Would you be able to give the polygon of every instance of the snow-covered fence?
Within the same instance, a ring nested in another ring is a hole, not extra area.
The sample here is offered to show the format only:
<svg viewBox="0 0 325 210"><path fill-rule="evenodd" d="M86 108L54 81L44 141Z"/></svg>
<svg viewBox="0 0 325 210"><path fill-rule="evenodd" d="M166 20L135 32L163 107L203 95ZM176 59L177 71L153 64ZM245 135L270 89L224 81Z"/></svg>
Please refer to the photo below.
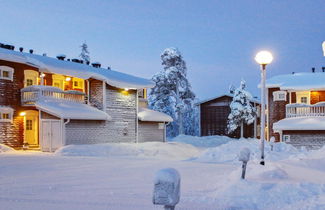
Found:
<svg viewBox="0 0 325 210"><path fill-rule="evenodd" d="M153 204L158 205L164 205L164 209L167 210L174 210L176 205L179 201L180 197L180 181L181 179L179 174L178 171L172 168L164 168L166 169L162 169L157 172L154 181L153 202Z"/></svg>
<svg viewBox="0 0 325 210"><path fill-rule="evenodd" d="M85 94L79 91L64 91L58 88L50 86L30 86L25 88L21 89L21 101L23 105L31 105L38 101L38 100L45 99L52 99L70 101L80 103L85 103Z"/></svg>
<svg viewBox="0 0 325 210"><path fill-rule="evenodd" d="M303 104L290 104L286 105L286 116L287 118L296 117L315 116L325 116L325 102L321 102L313 105Z"/></svg>
<svg viewBox="0 0 325 210"><path fill-rule="evenodd" d="M239 156L238 160L243 162L242 167L242 174L241 178L244 179L245 179L246 167L248 162L250 158L250 151L249 149L245 147L246 148L242 148L239 154Z"/></svg>

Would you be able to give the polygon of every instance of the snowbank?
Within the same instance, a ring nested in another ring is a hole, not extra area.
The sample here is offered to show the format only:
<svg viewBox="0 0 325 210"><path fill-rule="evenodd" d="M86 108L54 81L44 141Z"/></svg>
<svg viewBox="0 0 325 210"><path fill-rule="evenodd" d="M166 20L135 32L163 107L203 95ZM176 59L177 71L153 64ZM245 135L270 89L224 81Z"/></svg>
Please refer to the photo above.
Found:
<svg viewBox="0 0 325 210"><path fill-rule="evenodd" d="M128 157L147 158L168 159L183 160L198 156L200 152L199 149L187 144L179 143L146 142L147 143L108 143L104 144L84 145L69 145L61 148L55 152L56 155L67 156L83 156L106 157Z"/></svg>
<svg viewBox="0 0 325 210"><path fill-rule="evenodd" d="M12 148L3 144L0 144L0 153L10 152L14 152L16 151Z"/></svg>
<svg viewBox="0 0 325 210"><path fill-rule="evenodd" d="M201 137L184 135L180 135L176 137L167 141L172 142L178 142L183 143L190 144L196 147L205 147L203 148L212 147L216 147L229 142L230 141L235 139L225 136L209 136Z"/></svg>
<svg viewBox="0 0 325 210"><path fill-rule="evenodd" d="M195 161L204 162L212 162L216 163L225 162L238 162L238 154L242 148L247 147L251 152L251 159L260 159L260 141L253 139L241 139L239 140L232 140L225 144L221 145L217 147L211 148L208 149L199 156ZM272 151L269 143L265 141L265 159L274 161L279 160L290 158L291 156L300 154L300 151L288 144L284 143L274 143L274 150Z"/></svg>
<svg viewBox="0 0 325 210"><path fill-rule="evenodd" d="M262 166L257 163L249 164L248 164L246 180L241 180L240 177L241 169L239 168L230 174L229 177L221 181L217 189L212 193L207 196L207 198L213 198L218 204L218 208L222 209L226 208L227 209L324 209L325 205L325 202L315 202L315 199L324 195L325 191L325 184L297 181L291 176L295 171L286 170L276 164L269 163L265 166Z"/></svg>

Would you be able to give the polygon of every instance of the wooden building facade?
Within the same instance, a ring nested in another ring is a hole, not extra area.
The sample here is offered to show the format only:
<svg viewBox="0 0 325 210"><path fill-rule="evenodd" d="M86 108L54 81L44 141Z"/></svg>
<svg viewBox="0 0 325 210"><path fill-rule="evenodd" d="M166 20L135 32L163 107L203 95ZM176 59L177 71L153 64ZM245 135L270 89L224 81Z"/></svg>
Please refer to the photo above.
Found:
<svg viewBox="0 0 325 210"><path fill-rule="evenodd" d="M227 132L227 125L228 117L231 111L230 106L233 96L230 94L226 94L224 95L207 100L203 101L198 104L200 112L200 136L222 135L227 136L234 138L240 138L240 128L236 129L233 133L229 134ZM257 116L255 122L249 125L244 124L244 138L251 138L255 137L255 138L259 136L259 119ZM259 111L259 104L257 101L253 101L252 103Z"/></svg>

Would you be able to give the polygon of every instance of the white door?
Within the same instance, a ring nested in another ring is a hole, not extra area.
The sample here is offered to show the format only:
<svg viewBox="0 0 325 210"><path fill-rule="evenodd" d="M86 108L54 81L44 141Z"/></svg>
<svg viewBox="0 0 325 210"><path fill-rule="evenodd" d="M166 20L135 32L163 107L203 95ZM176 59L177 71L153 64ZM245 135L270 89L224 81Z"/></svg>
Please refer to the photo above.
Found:
<svg viewBox="0 0 325 210"><path fill-rule="evenodd" d="M61 121L59 120L42 120L41 127L42 131L41 138L41 145L42 151L50 152L54 152L54 151L62 146L63 146L62 135L62 130Z"/></svg>

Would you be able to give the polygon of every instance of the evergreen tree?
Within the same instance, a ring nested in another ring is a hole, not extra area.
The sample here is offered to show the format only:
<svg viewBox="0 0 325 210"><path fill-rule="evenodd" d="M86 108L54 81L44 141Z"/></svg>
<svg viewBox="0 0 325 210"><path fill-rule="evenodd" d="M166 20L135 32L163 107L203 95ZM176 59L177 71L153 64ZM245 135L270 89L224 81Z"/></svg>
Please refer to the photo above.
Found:
<svg viewBox="0 0 325 210"><path fill-rule="evenodd" d="M80 47L81 47L81 52L79 56L84 62L85 63L89 64L90 62L90 58L89 54L90 54L88 50L88 46L85 41Z"/></svg>
<svg viewBox="0 0 325 210"><path fill-rule="evenodd" d="M167 134L168 136L173 137L182 134L195 135L194 120L195 120L194 103L195 94L192 92L190 84L186 77L187 71L186 65L180 52L175 48L166 48L161 55L163 70L153 76L153 80L156 84L149 94L149 105L152 109L163 112L170 115L175 120L168 125Z"/></svg>
<svg viewBox="0 0 325 210"><path fill-rule="evenodd" d="M241 139L243 136L243 125L244 123L249 124L253 123L255 118L256 113L256 109L251 105L250 101L252 98L251 94L247 91L245 90L246 88L246 84L244 80L242 80L240 84L240 87L236 89L234 93L233 100L230 105L231 111L231 112L228 117L228 122L227 126L228 130L228 134L234 132L240 125L241 129Z"/></svg>

